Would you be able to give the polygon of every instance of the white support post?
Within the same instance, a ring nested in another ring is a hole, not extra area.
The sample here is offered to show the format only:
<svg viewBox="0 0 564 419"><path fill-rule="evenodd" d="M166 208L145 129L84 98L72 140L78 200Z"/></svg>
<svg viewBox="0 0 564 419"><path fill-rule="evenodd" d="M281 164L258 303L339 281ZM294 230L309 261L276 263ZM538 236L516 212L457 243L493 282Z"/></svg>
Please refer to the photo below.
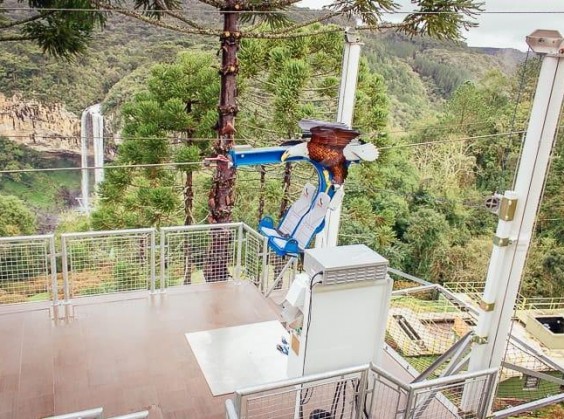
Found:
<svg viewBox="0 0 564 419"><path fill-rule="evenodd" d="M523 271L541 198L564 96L564 46L563 39L557 31L535 31L527 40L533 51L545 54L542 65L528 128L526 135L514 191L507 191L504 195L485 286L478 323L475 330L477 338L472 350L469 366L469 372L500 367L504 356L510 331L512 318ZM476 411L479 398L475 395L484 390L473 384L465 388L462 407L467 411ZM488 407L490 409L494 394L488 394Z"/></svg>
<svg viewBox="0 0 564 419"><path fill-rule="evenodd" d="M350 127L352 125L356 93L359 66L361 49L362 44L357 37L345 31L345 44L344 48L340 88L337 116L337 121L345 123ZM315 247L333 247L337 246L340 220L342 209L342 199L344 194L343 185L340 188L341 193L340 200L337 205L332 205L327 214L325 220L325 228L316 237Z"/></svg>
<svg viewBox="0 0 564 419"><path fill-rule="evenodd" d="M81 168L82 166L81 175L81 193L82 197L81 202L82 209L88 214L90 209L89 196L89 173L87 168L88 166L88 132L87 128L89 115L87 109L82 113L81 122Z"/></svg>

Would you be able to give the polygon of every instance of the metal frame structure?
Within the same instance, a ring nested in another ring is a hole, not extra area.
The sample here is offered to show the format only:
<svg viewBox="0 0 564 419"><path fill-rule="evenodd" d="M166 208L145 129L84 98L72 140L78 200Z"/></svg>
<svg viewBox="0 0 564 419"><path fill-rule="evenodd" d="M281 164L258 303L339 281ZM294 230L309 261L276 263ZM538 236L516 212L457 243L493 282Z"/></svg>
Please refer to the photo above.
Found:
<svg viewBox="0 0 564 419"><path fill-rule="evenodd" d="M51 300L56 305L58 301L58 290L56 264L55 241L54 234L43 235L4 237L0 238L0 290L0 294L9 297L14 297L26 291L31 282L42 281L43 285L39 284L41 291L48 292L48 297L41 300ZM13 299L14 304L20 302Z"/></svg>
<svg viewBox="0 0 564 419"><path fill-rule="evenodd" d="M90 409L72 413L53 416L45 419L105 419L102 406L98 408ZM149 411L145 410L141 411L118 416L114 416L106 419L144 419L149 417Z"/></svg>
<svg viewBox="0 0 564 419"><path fill-rule="evenodd" d="M226 400L226 419L246 419L296 417L310 417L304 414L305 406L310 403L307 411L327 411L334 406L339 389L348 383L354 383L353 390L348 396L344 393L342 417L351 419L372 418L386 419L390 418L459 418L462 391L467 384L476 381L482 383L483 392L493 391L497 369L491 369L474 373L466 373L413 383L407 383L372 364L291 379L237 391L233 399ZM473 414L465 413L465 418L485 418L487 414L486 398L481 394L475 394L476 400L481 401L479 410Z"/></svg>
<svg viewBox="0 0 564 419"><path fill-rule="evenodd" d="M62 303L71 306L72 267L69 263L70 246L74 242L86 239L96 243L113 237L118 244L120 238L140 238L139 234L144 235L147 245L147 286L145 292L166 291L166 270L172 262L168 260L167 239L174 234L184 237L189 233L204 236L219 228L227 228L232 232L233 252L231 257L233 280L251 281L266 297L290 286L296 271L297 260L278 257L268 249L267 239L256 231L243 223L232 223L224 225L208 225L169 227L161 229L159 233L154 229L142 229L63 234L60 241L61 251L57 253L54 235L46 235L0 238L0 271L10 269L8 264L2 265L2 249L14 249L16 255L21 248L41 249L38 255L41 265L41 276L51 291L50 300L55 307ZM411 384L415 387L402 387L405 383L395 381L379 370L379 384L397 406L407 400L406 388L417 389L419 383L433 383L429 378L438 376L440 380L460 377L467 367L468 351L477 344L469 333L439 354L436 361L422 369L415 368L388 344L385 348L386 352L415 377ZM399 299L431 292L440 294L439 303L459 308L476 319L480 310L461 299L451 290L389 267L388 273L397 279L396 284L402 285L393 291L392 296ZM516 346L528 357L544 365L540 369L528 364L518 364L507 358L502 366L504 374L512 377L524 375L537 378L554 386L562 385L564 380L551 374L564 373L564 369L547 357L513 335L509 343ZM538 400L523 399L521 405L508 408L497 406L493 417L502 417L555 403L564 399L564 394L541 393ZM57 258L62 260L63 286L57 283ZM106 247L106 253L90 256L100 260L115 257ZM22 252L21 262L30 261L29 254L37 254ZM433 390L426 390L428 399L440 395L440 391L433 395ZM425 405L423 396L418 396L417 404L420 408ZM156 234L160 234L160 241L155 240ZM59 293L64 294L64 299L59 299ZM205 246L198 251L206 251ZM418 417L426 417L421 412ZM109 292L123 292L116 290Z"/></svg>
<svg viewBox="0 0 564 419"><path fill-rule="evenodd" d="M88 232L82 233L66 233L61 235L61 251L64 294L65 304L73 298L86 295L96 295L114 292L120 292L147 289L155 293L155 279L156 275L155 252L156 247L155 238L156 231L152 228L138 229ZM74 289L79 272L86 268L96 272L97 278L114 276L110 282L114 282L116 291L91 288L80 294ZM127 250L123 245L127 243Z"/></svg>

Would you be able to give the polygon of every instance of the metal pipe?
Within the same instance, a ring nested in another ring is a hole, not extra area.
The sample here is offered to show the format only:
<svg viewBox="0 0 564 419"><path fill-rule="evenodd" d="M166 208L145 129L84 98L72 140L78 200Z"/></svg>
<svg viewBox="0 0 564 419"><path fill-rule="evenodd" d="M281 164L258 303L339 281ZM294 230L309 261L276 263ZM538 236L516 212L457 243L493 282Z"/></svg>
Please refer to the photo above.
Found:
<svg viewBox="0 0 564 419"><path fill-rule="evenodd" d="M238 419L239 417L237 413L233 402L230 398L225 401L226 419Z"/></svg>
<svg viewBox="0 0 564 419"><path fill-rule="evenodd" d="M488 418L497 419L512 417L521 413L529 412L532 410L541 408L546 406L564 402L564 393L552 396L542 399L526 403L518 406L514 406L497 412L493 412Z"/></svg>
<svg viewBox="0 0 564 419"><path fill-rule="evenodd" d="M0 237L0 242L21 241L43 240L44 240L48 239L54 235L50 234L46 234L44 235L38 235L22 236Z"/></svg>
<svg viewBox="0 0 564 419"><path fill-rule="evenodd" d="M396 269L388 267L388 273L394 274L401 277L411 280L411 281L416 282L422 285L435 285L430 282L414 276Z"/></svg>
<svg viewBox="0 0 564 419"><path fill-rule="evenodd" d="M70 303L70 291L68 273L68 264L67 243L67 239L64 234L61 235L62 257L61 255L62 260L63 280L64 301L65 305Z"/></svg>
<svg viewBox="0 0 564 419"><path fill-rule="evenodd" d="M141 228L139 229L126 229L118 230L98 231L94 231L78 233L65 233L61 234L61 238L72 238L91 237L107 235L120 235L125 234L150 233L156 229L152 228Z"/></svg>
<svg viewBox="0 0 564 419"><path fill-rule="evenodd" d="M166 239L165 232L163 228L161 228L160 233L160 290L162 294L166 291L165 287L166 277Z"/></svg>
<svg viewBox="0 0 564 419"><path fill-rule="evenodd" d="M170 227L162 227L160 231L175 231L179 232L188 231L209 230L225 228L234 227L238 227L243 223L239 222L232 223L207 224L199 225L178 226Z"/></svg>
<svg viewBox="0 0 564 419"><path fill-rule="evenodd" d="M147 410L143 410L145 411L136 412L124 415L117 416L107 419L143 419L149 417L149 411Z"/></svg>
<svg viewBox="0 0 564 419"><path fill-rule="evenodd" d="M235 276L235 280L237 281L241 280L241 276L242 268L241 264L242 260L243 240L243 224L241 223L238 228L237 232L238 236L237 247L236 261Z"/></svg>
<svg viewBox="0 0 564 419"><path fill-rule="evenodd" d="M440 386L464 382L464 381L489 375L497 374L498 370L497 368L491 368L486 370L471 372L445 377L440 377L435 379L427 380L423 382L414 383L410 384L410 388L414 390L435 386Z"/></svg>
<svg viewBox="0 0 564 419"><path fill-rule="evenodd" d="M155 236L157 232L153 229L150 234L150 290L151 294L155 294L156 280L156 269L155 264L156 240Z"/></svg>
<svg viewBox="0 0 564 419"><path fill-rule="evenodd" d="M56 259L55 240L52 234L49 240L50 263L50 267L52 286L51 284L52 292L52 302L53 306L58 306L58 283L57 278Z"/></svg>
<svg viewBox="0 0 564 419"><path fill-rule="evenodd" d="M368 369L370 365L366 364L360 366L347 368L333 371L299 377L251 387L236 391L236 395L243 397L248 395L277 389L281 387L289 387L332 378L357 373L364 371Z"/></svg>
<svg viewBox="0 0 564 419"><path fill-rule="evenodd" d="M58 415L50 417L44 419L103 419L103 408L101 407L99 408L91 409L72 413L68 414Z"/></svg>

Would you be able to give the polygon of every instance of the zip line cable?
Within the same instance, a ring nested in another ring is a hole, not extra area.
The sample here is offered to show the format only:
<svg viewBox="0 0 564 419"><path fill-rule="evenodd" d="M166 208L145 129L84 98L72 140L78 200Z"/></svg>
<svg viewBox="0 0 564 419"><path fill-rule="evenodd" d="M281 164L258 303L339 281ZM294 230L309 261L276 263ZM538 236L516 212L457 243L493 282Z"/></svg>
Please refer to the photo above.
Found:
<svg viewBox="0 0 564 419"><path fill-rule="evenodd" d="M140 136L119 138L107 136L87 136L88 138L109 140L114 139L120 139L119 145L128 140L162 140L177 141L171 144L176 145L181 144L190 145L189 142L207 142L220 141L215 137L195 137L187 138L175 136L167 137L156 137ZM74 139L79 140L83 137L80 135L61 135L51 134L47 135L25 134L19 134L17 135L7 135L3 137L8 139L15 138L28 138L31 140L68 139ZM439 130L447 130L451 128L456 128L488 124L491 122L485 121L483 122L477 122L462 124L441 125L435 129ZM382 134L396 134L400 133L409 134L418 134L419 130L414 129L412 130L402 130L382 131ZM266 143L287 141L300 138L279 138L275 139L266 139L261 141ZM246 137L240 139L247 141L256 141L258 140ZM518 133L518 131L512 132L507 133L509 134ZM360 137L362 138L362 133Z"/></svg>
<svg viewBox="0 0 564 419"><path fill-rule="evenodd" d="M122 165L116 165L89 167L76 167L54 168L46 168L38 169L34 168L26 169L0 170L0 174L30 173L34 172L61 171L86 170L104 169L131 168L142 168L176 166L204 165L204 162L190 162L180 163L168 162L170 163L146 164ZM387 150L399 148L404 148L422 146L427 146L436 144L474 140L481 140L495 137L506 136L511 133L507 132L502 133L490 134L478 136L458 138L454 139L431 141L423 142L419 143L403 144L391 146L379 147L379 150ZM523 133L524 131L516 131L512 133Z"/></svg>
<svg viewBox="0 0 564 419"><path fill-rule="evenodd" d="M72 167L50 168L45 168L39 169L33 168L27 169L1 170L0 174L32 173L37 172L46 172L69 171L94 170L116 169L141 168L156 168L160 167L183 166L202 166L205 162L190 162L178 163L170 162L168 163L145 164L123 165L97 166L81 167Z"/></svg>
<svg viewBox="0 0 564 419"><path fill-rule="evenodd" d="M293 12L307 11L322 12L332 12L331 9L319 9L299 8L289 10L274 10L270 11L256 10L220 10L208 8L206 9L197 9L185 10L194 13L223 15L224 14L251 14L256 15L265 14L269 15L276 14L289 14ZM116 8L106 9L102 5L101 8L52 8L48 7L42 8L18 7L1 7L2 10L11 11L50 11L73 12L103 12L107 13L118 12L135 12L139 13L141 9L123 8ZM544 11L546 10L522 10L518 11L506 10L493 10L491 11L483 11L474 13L477 15L515 15L538 14L564 14L564 10ZM411 14L428 15L445 15L460 14L460 12L452 11L419 11L415 10L407 11L396 11L382 11L381 14L390 15L407 15ZM149 9L149 13L165 13L182 11L182 9ZM360 11L353 14L358 15L374 15L374 12L364 12ZM348 14L349 12L345 11L338 14Z"/></svg>

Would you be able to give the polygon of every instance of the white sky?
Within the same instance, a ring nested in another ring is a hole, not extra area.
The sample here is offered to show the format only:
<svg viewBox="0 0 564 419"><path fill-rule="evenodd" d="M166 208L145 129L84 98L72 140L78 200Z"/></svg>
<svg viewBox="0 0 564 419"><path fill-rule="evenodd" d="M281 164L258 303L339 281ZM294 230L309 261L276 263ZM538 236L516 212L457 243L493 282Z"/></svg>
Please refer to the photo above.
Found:
<svg viewBox="0 0 564 419"><path fill-rule="evenodd" d="M478 19L479 27L471 30L464 35L469 46L493 47L505 48L509 47L527 51L525 37L537 29L555 29L564 34L564 14L481 14ZM564 0L485 0L485 11L522 12L532 11L539 12L564 12ZM320 9L323 5L330 4L331 0L304 0L297 5L300 6ZM412 10L411 0L394 0L401 5L401 11L408 11ZM401 21L404 15L387 15L386 20L391 21Z"/></svg>

